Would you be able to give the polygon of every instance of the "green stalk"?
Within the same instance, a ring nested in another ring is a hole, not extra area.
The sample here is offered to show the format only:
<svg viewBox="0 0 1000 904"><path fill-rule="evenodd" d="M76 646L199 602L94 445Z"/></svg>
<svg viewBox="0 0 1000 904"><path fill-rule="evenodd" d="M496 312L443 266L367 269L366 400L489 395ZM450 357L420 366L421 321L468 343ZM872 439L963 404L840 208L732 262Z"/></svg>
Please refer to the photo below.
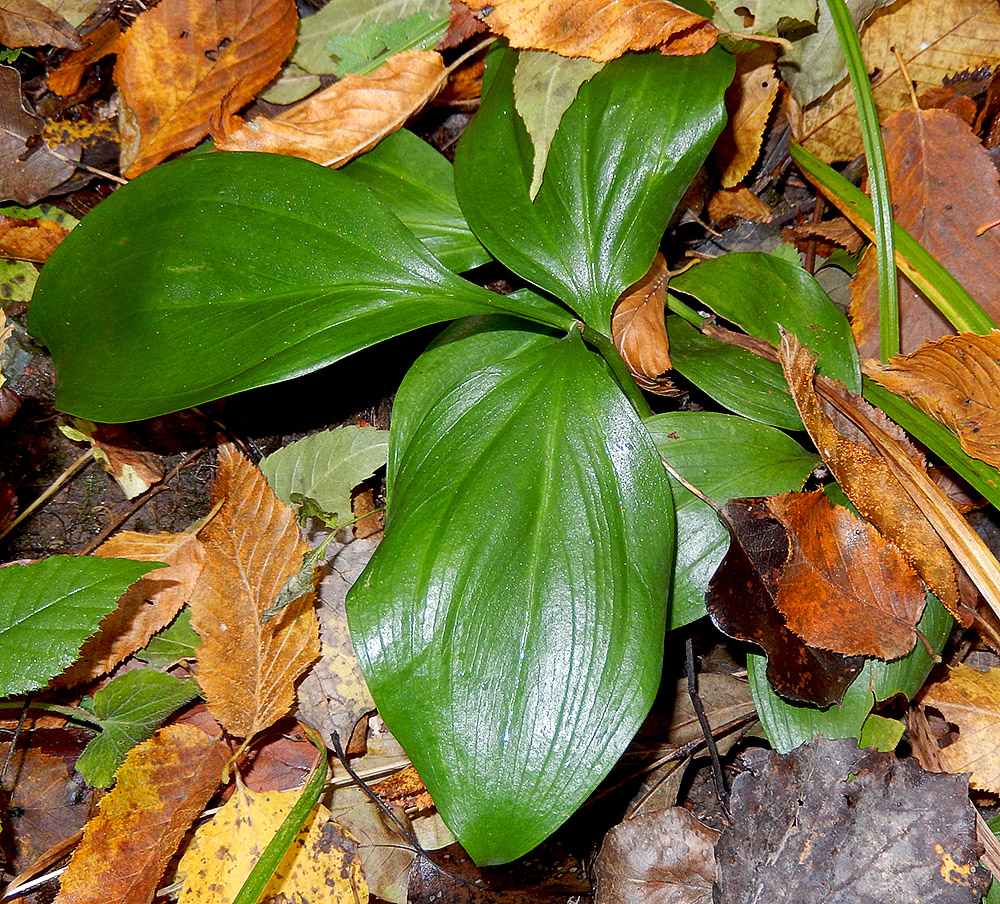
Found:
<svg viewBox="0 0 1000 904"><path fill-rule="evenodd" d="M704 317L700 316L696 311L682 301L674 294L668 291L666 297L666 303L667 309L673 313L678 315L693 326L700 329L704 321Z"/></svg>
<svg viewBox="0 0 1000 904"><path fill-rule="evenodd" d="M898 286L895 261L892 209L886 166L878 119L857 33L844 0L826 0L846 59L858 111L868 168L872 200L876 213L874 222L879 294L881 356L884 364L900 352L900 332Z"/></svg>
<svg viewBox="0 0 1000 904"><path fill-rule="evenodd" d="M590 327L583 324L582 338L589 344L597 350L606 361L624 392L641 418L645 419L652 416L652 411L624 361L615 346L607 337Z"/></svg>

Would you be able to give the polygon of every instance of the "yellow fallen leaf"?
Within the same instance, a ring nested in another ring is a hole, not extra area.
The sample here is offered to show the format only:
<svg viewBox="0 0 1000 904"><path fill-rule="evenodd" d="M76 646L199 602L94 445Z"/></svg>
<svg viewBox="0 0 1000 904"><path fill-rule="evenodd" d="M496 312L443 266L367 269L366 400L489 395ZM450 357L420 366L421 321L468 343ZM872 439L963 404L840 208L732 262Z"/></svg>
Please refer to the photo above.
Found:
<svg viewBox="0 0 1000 904"><path fill-rule="evenodd" d="M775 49L765 46L750 53L739 54L736 58L737 70L736 76L726 95L727 108L734 111L716 145L716 165L722 171L721 188L733 188L747 176L757 159L763 140L763 135L777 96L780 82L775 72L774 61Z"/></svg>

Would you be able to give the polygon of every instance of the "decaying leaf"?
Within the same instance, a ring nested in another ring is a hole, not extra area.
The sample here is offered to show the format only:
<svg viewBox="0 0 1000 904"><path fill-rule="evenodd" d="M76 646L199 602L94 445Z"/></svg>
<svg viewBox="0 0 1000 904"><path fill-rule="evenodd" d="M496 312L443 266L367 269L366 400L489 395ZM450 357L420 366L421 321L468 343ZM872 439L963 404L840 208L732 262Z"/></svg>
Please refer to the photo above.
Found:
<svg viewBox="0 0 1000 904"><path fill-rule="evenodd" d="M432 51L408 51L392 57L370 76L349 75L273 118L262 117L246 122L234 115L223 116L212 130L218 149L232 151L258 151L298 156L326 166L338 167L373 147L385 136L399 129L442 88L446 75L441 55Z"/></svg>
<svg viewBox="0 0 1000 904"><path fill-rule="evenodd" d="M155 572L135 583L119 601L117 608L103 619L97 632L85 642L77 660L51 684L57 687L68 687L89 682L108 673L126 657L145 646L152 636L171 622L193 593L205 562L205 555L195 533L177 533L143 534L124 530L107 541L95 552L101 558L127 558L142 561L167 563L169 567Z"/></svg>
<svg viewBox="0 0 1000 904"><path fill-rule="evenodd" d="M707 203L707 210L711 221L727 228L737 220L745 220L750 222L769 223L773 217L773 212L769 205L757 196L746 185L728 189L722 188L712 194Z"/></svg>
<svg viewBox="0 0 1000 904"><path fill-rule="evenodd" d="M294 0L220 0L207 4L198 0L165 0L140 15L120 41L115 75L123 104L122 125L122 173L129 178L147 170L172 153L191 147L208 134L210 117L218 111L233 112L246 104L274 77L294 46L298 18Z"/></svg>
<svg viewBox="0 0 1000 904"><path fill-rule="evenodd" d="M115 480L127 498L134 499L163 479L165 471L162 459L155 454L138 447L128 430L121 425L111 424L99 424L73 417L70 423L61 427L62 432L72 441L89 443L94 448L94 457Z"/></svg>
<svg viewBox="0 0 1000 904"><path fill-rule="evenodd" d="M34 0L0 0L0 45L10 48L49 46L75 49L81 47L75 36L74 27L48 5Z"/></svg>
<svg viewBox="0 0 1000 904"><path fill-rule="evenodd" d="M643 277L627 289L616 302L611 319L612 337L615 345L639 386L648 391L663 395L677 395L677 391L665 373L672 369L664 317L668 272L666 260L658 251L651 266Z"/></svg>
<svg viewBox="0 0 1000 904"><path fill-rule="evenodd" d="M121 904L147 904L152 898L162 873L187 830L219 786L222 770L230 754L227 746L198 729L184 725L172 725L160 730L154 737L134 748L116 774L116 786L99 803L99 813L85 825L83 838L62 878L58 904L93 904L109 900Z"/></svg>
<svg viewBox="0 0 1000 904"><path fill-rule="evenodd" d="M318 626L311 592L295 600L265 623L262 616L286 581L299 570L307 547L300 536L293 511L277 498L260 472L230 444L220 447L219 471L211 497L222 506L200 535L206 554L206 565L191 601L192 623L203 640L197 655L199 681L214 716L235 737L250 737L286 714L294 702L294 683L319 654Z"/></svg>
<svg viewBox="0 0 1000 904"><path fill-rule="evenodd" d="M0 257L10 259L43 263L68 233L69 229L55 222L38 218L24 219L7 216L0 216Z"/></svg>
<svg viewBox="0 0 1000 904"><path fill-rule="evenodd" d="M122 33L122 28L119 22L112 17L86 36L84 46L67 55L48 75L47 83L50 90L63 97L67 97L79 90L84 74L89 66L108 55L117 53Z"/></svg>
<svg viewBox="0 0 1000 904"><path fill-rule="evenodd" d="M271 791L258 794L240 785L231 799L205 824L199 828L179 863L177 872L184 882L178 904L194 904L207 901L232 901L264 849L298 798L300 791ZM263 901L282 895L285 900L303 901L312 904L354 904L368 899L368 889L357 853L357 842L331 821L329 809L318 803L263 891Z"/></svg>
<svg viewBox="0 0 1000 904"><path fill-rule="evenodd" d="M618 824L606 835L594 866L597 883L595 904L711 904L716 871L714 846L720 833L703 825L688 811L678 806L627 819Z"/></svg>
<svg viewBox="0 0 1000 904"><path fill-rule="evenodd" d="M734 110L716 145L716 164L722 171L721 184L723 188L734 188L747 176L757 159L763 139L763 135L771 114L780 84L774 68L774 49L765 44L760 49L736 56L736 77L727 91L726 98L727 109Z"/></svg>
<svg viewBox="0 0 1000 904"><path fill-rule="evenodd" d="M733 781L731 804L732 821L716 845L718 877L715 889L715 904L748 904L754 902L809 904L835 901L839 904L899 904L916 901L937 904L973 904L991 883L988 871L978 865L974 809L970 804L965 776L925 773L913 759L903 759L871 749L859 750L855 740L816 740L784 755L756 748L740 757L743 770Z"/></svg>
<svg viewBox="0 0 1000 904"><path fill-rule="evenodd" d="M947 720L958 726L958 737L950 744L936 751L942 768L955 773L971 773L970 784L974 788L1000 793L1000 695L1000 668L982 672L963 665L958 665L949 669L946 678L925 687L921 697L921 703L938 709ZM927 769L936 769L936 763L925 763Z"/></svg>
<svg viewBox="0 0 1000 904"><path fill-rule="evenodd" d="M887 367L873 366L867 369L868 374L891 391L906 398L943 424L956 435L967 454L1000 468L1000 335L1000 329L983 336L965 333L925 344L909 355L894 358Z"/></svg>
<svg viewBox="0 0 1000 904"><path fill-rule="evenodd" d="M717 31L710 21L666 0L650 4L640 0L608 3L604 0L463 0L492 31L507 38L512 47L551 51L567 57L586 57L599 62L608 62L631 50L637 51L659 47L663 53L678 55L696 55L705 52L715 44Z"/></svg>

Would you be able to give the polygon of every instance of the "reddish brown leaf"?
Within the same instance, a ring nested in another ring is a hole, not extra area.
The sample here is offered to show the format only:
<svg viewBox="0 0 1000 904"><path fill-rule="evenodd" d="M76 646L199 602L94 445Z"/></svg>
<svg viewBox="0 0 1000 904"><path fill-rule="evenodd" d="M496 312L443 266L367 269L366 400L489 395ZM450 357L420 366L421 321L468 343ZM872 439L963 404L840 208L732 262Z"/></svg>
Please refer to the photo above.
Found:
<svg viewBox="0 0 1000 904"><path fill-rule="evenodd" d="M90 443L93 447L95 458L115 480L129 499L135 498L163 479L165 471L162 459L138 445L128 429L118 424L99 424L73 417L71 425L66 425L61 428L64 434L73 441Z"/></svg>
<svg viewBox="0 0 1000 904"><path fill-rule="evenodd" d="M79 48L80 44L76 39L73 27L61 16L37 0L0 0L0 44L10 48L35 47L46 45L62 48Z"/></svg>
<svg viewBox="0 0 1000 904"><path fill-rule="evenodd" d="M218 149L230 151L257 151L298 156L326 166L339 167L373 147L385 136L397 130L441 89L447 75L440 54L426 51L408 51L391 57L370 76L348 75L329 87L312 95L274 118L261 117L246 123L238 116L222 117L212 130Z"/></svg>
<svg viewBox="0 0 1000 904"><path fill-rule="evenodd" d="M320 754L315 746L306 737L293 720L289 719L278 723L268 735L270 740L255 744L250 756L249 765L241 770L243 782L247 787L256 792L293 790L303 786L317 763Z"/></svg>
<svg viewBox="0 0 1000 904"><path fill-rule="evenodd" d="M458 46L474 35L489 31L487 27L475 16L467 5L459 0L450 0L449 23L448 29L434 49L441 50L451 49Z"/></svg>
<svg viewBox="0 0 1000 904"><path fill-rule="evenodd" d="M492 31L507 38L512 47L552 51L566 57L587 57L599 62L610 61L631 50L643 50L658 47L665 53L680 55L696 55L705 52L715 44L717 31L710 21L666 0L625 0L618 2L603 0L463 0Z"/></svg>
<svg viewBox="0 0 1000 904"><path fill-rule="evenodd" d="M115 787L100 802L98 815L86 824L83 839L61 879L61 890L55 904L147 904L151 901L161 876L187 830L218 788L223 768L230 754L226 745L193 727L173 724L160 730L153 738L133 748L117 772Z"/></svg>
<svg viewBox="0 0 1000 904"><path fill-rule="evenodd" d="M977 236L979 228L1000 218L1000 194L995 167L969 126L954 114L944 110L905 110L891 116L883 125L885 151L895 219L928 249L951 272L994 319L1000 320L1000 296L995 289L1000 281L1000 236L994 229ZM879 357L878 296L874 248L864 255L852 287L851 326L862 357ZM955 332L948 322L905 277L900 279L901 352L911 353L926 339L936 339Z"/></svg>
<svg viewBox="0 0 1000 904"><path fill-rule="evenodd" d="M165 0L141 15L121 39L115 73L123 105L122 174L131 178L155 165L170 154L192 146L208 134L210 118L220 110L228 114L244 106L275 76L294 45L298 19L294 0Z"/></svg>
<svg viewBox="0 0 1000 904"><path fill-rule="evenodd" d="M864 245L864 235L844 217L838 217L818 224L805 223L782 228L782 237L784 241L792 243L801 251L806 251L811 241L816 241L816 254L826 257L837 247L846 249L850 254L855 254Z"/></svg>
<svg viewBox="0 0 1000 904"><path fill-rule="evenodd" d="M812 493L793 493L767 499L767 508L783 524L790 542L789 555L783 569L775 604L785 616L788 627L812 646L844 654L893 659L908 653L917 639L914 629L926 603L923 585L898 548L881 537L871 525L857 518L846 509L831 504L820 490Z"/></svg>
<svg viewBox="0 0 1000 904"><path fill-rule="evenodd" d="M663 395L677 395L678 391L664 374L672 368L664 318L667 282L669 275L665 258L658 251L651 266L643 277L627 289L616 302L611 319L612 337L615 345L639 386L648 391Z"/></svg>
<svg viewBox="0 0 1000 904"><path fill-rule="evenodd" d="M213 715L235 737L250 737L288 713L294 701L294 683L321 652L313 593L298 598L265 623L261 618L289 577L299 570L306 547L300 536L294 512L275 495L260 472L229 443L220 448L218 476L211 496L222 507L200 534L206 553L206 568L191 600L192 624L203 640L198 652L198 679Z"/></svg>
<svg viewBox="0 0 1000 904"><path fill-rule="evenodd" d="M22 260L43 263L68 233L68 229L52 221L37 219L22 219L0 216L0 257L15 260Z"/></svg>

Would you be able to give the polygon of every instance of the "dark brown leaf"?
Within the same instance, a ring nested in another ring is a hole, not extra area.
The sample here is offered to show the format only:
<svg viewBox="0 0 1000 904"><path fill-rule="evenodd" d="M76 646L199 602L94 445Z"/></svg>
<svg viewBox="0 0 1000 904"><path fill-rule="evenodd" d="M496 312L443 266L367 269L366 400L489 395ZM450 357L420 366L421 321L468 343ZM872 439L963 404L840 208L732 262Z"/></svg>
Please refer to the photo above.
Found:
<svg viewBox="0 0 1000 904"><path fill-rule="evenodd" d="M81 47L73 28L67 21L44 4L33 0L0 0L0 44L10 48L49 46L74 49Z"/></svg>

